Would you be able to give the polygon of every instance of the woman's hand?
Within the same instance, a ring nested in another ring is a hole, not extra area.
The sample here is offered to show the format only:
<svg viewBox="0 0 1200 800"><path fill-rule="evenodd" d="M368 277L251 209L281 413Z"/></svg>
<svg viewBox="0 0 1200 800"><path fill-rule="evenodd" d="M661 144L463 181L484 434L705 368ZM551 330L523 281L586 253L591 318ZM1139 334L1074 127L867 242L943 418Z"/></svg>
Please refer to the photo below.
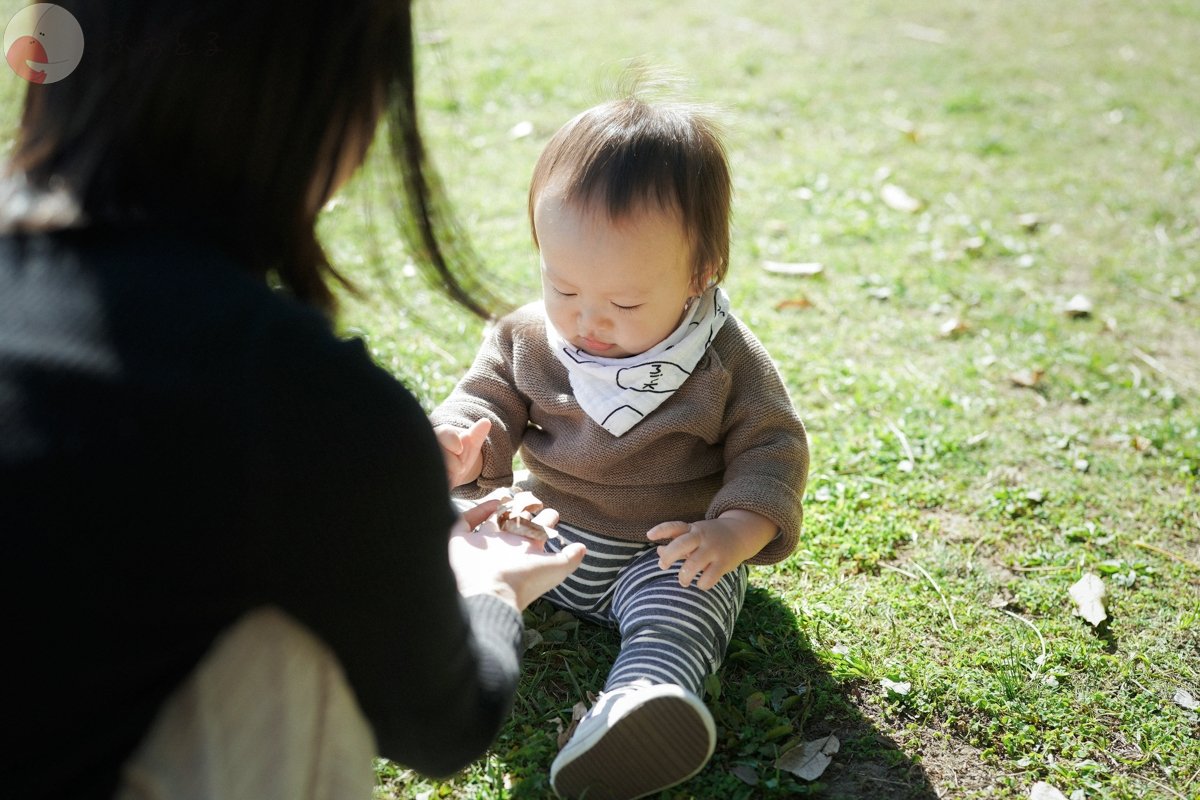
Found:
<svg viewBox="0 0 1200 800"><path fill-rule="evenodd" d="M688 586L699 576L697 587L706 591L713 588L721 577L758 553L778 532L778 527L768 519L754 512L735 509L723 513L719 518L691 523L675 521L661 523L648 531L647 536L651 541L667 541L658 550L660 568L665 570L678 561L684 561L679 573L680 586Z"/></svg>
<svg viewBox="0 0 1200 800"><path fill-rule="evenodd" d="M558 585L581 564L585 551L584 545L576 543L568 545L558 553L545 553L543 544L518 535L501 532L493 517L500 502L492 498L464 512L451 531L449 550L451 564L456 576L460 593L464 596L484 593L498 596L520 611L546 592ZM533 519L541 525L552 527L558 522L558 512L546 508Z"/></svg>
<svg viewBox="0 0 1200 800"><path fill-rule="evenodd" d="M490 431L491 423L487 418L478 419L468 430L450 425L441 425L434 428L436 438L442 450L449 483L452 489L476 480L481 473L483 464L482 449Z"/></svg>

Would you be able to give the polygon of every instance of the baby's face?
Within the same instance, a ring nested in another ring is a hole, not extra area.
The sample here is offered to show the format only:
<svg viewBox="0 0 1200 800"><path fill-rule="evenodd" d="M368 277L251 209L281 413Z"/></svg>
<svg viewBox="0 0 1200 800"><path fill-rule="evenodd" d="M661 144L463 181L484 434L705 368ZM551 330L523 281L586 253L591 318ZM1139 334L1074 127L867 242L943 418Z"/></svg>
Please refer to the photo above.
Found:
<svg viewBox="0 0 1200 800"><path fill-rule="evenodd" d="M549 319L562 337L585 352L607 358L621 358L639 354L658 344L677 328L682 320L689 298L700 293L693 285L690 264L690 249L678 216L652 208L637 211L615 224L602 210L565 203L557 192L545 191L536 203L534 217L541 254L541 275L545 305Z"/></svg>

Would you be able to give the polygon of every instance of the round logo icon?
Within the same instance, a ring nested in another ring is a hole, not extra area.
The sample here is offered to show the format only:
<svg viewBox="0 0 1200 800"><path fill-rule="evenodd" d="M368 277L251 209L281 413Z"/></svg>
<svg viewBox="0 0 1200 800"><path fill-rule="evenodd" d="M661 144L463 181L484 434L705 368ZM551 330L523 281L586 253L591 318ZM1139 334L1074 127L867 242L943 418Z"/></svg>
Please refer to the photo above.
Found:
<svg viewBox="0 0 1200 800"><path fill-rule="evenodd" d="M83 32L76 18L66 9L54 4L38 3L24 8L12 17L5 31L3 45L8 65L20 77L34 84L49 84L64 79L73 72L80 62L84 48Z"/></svg>

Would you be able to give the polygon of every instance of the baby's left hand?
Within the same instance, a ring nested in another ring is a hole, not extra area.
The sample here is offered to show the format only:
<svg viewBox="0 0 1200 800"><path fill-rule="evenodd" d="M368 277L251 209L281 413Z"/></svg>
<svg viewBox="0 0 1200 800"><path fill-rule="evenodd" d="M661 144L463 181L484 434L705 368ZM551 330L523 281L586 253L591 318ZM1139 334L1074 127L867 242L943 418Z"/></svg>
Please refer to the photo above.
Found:
<svg viewBox="0 0 1200 800"><path fill-rule="evenodd" d="M690 523L675 521L661 523L648 531L647 536L651 541L668 541L658 549L660 568L665 570L678 561L684 561L679 573L680 586L688 586L699 576L696 586L705 591L713 588L724 575L755 555L774 538L778 530L775 524L758 514L742 510L731 510L714 519Z"/></svg>

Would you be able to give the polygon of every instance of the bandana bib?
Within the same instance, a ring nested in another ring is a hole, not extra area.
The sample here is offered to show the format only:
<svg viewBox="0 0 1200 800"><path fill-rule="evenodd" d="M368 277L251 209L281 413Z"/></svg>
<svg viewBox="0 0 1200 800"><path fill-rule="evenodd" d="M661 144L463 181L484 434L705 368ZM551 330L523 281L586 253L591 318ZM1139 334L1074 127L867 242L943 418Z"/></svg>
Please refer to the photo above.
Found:
<svg viewBox="0 0 1200 800"><path fill-rule="evenodd" d="M729 307L728 297L720 287L714 286L701 295L678 328L659 344L644 353L624 358L614 359L592 355L572 345L561 336L547 317L546 330L550 349L567 369L576 401L591 418L615 436L620 437L652 412L681 386L694 369L727 318Z"/></svg>

